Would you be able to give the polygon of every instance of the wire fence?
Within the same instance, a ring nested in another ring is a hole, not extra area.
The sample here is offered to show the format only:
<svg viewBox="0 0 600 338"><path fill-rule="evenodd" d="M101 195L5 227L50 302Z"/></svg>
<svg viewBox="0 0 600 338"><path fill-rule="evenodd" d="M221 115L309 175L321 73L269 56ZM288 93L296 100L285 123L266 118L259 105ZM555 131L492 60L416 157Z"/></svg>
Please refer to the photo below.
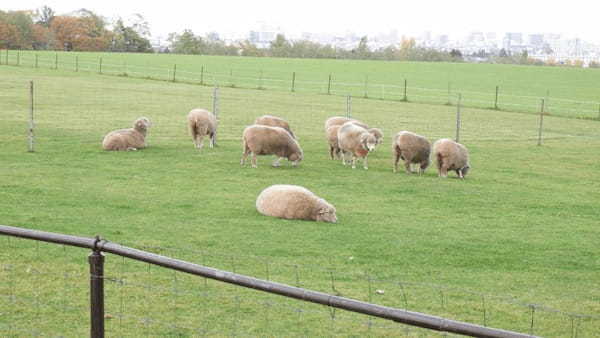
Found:
<svg viewBox="0 0 600 338"><path fill-rule="evenodd" d="M103 57L81 57L62 53L51 56L47 53L40 55L31 52L13 51L6 50L0 57L0 64L38 68L53 69L109 75L198 84L208 86L313 93L357 97L380 100L422 103L441 105L456 105L458 93L462 95L462 104L466 107L529 113L538 113L540 100L546 100L546 113L558 116L587 119L600 119L600 101L588 100L577 100L551 96L549 92L542 96L514 94L505 92L501 86L496 86L487 92L452 89L457 86L448 81L446 88L428 88L414 84L411 78L402 79L395 83L371 83L367 75L362 83L338 81L331 74L323 76L322 80L304 79L297 72L283 73L270 72L267 76L262 70L235 69L210 69L202 65L199 69L184 70L182 64L178 69L177 64L160 67L145 65L144 66L129 64L125 61L119 63L103 61Z"/></svg>
<svg viewBox="0 0 600 338"><path fill-rule="evenodd" d="M283 334L287 336L328 335L413 336L449 335L338 309L262 293L128 259L107 253L105 273L101 278L105 281L105 332L109 336L170 335L215 335L248 336ZM397 280L382 281L365 272L342 273L337 266L318 267L298 262L275 260L269 257L241 257L186 248L155 248L151 251L184 259L195 257L203 266L228 267L230 271L252 272L261 279L317 290L334 295L419 312L421 308L452 319L465 320L487 327L500 327L533 335L571 337L590 337L600 333L600 317L559 311L542 305L520 302L510 297L502 297L436 285ZM0 288L0 335L51 335L58 333L73 335L85 335L88 327L84 318L88 318L89 280L81 249L8 237L0 250L3 263L0 270L3 282Z"/></svg>

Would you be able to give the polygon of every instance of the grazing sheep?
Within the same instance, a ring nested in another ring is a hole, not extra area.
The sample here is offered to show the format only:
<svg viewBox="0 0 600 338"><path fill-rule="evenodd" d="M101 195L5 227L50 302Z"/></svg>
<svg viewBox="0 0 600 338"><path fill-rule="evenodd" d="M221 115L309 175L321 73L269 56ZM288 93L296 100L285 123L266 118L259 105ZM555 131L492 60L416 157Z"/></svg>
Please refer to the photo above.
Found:
<svg viewBox="0 0 600 338"><path fill-rule="evenodd" d="M409 175L411 172L411 164L419 164L420 166L419 174L423 174L429 165L430 161L431 145L429 141L424 137L408 131L402 131L396 134L392 145L392 149L394 154L394 173L397 173L399 158L404 161L406 171Z"/></svg>
<svg viewBox="0 0 600 338"><path fill-rule="evenodd" d="M270 115L265 115L256 119L254 123L256 125L262 125L276 127L280 127L288 131L292 137L296 139L295 135L294 134L291 130L289 126L289 123L283 119L279 117Z"/></svg>
<svg viewBox="0 0 600 338"><path fill-rule="evenodd" d="M147 147L145 139L147 133L147 129L152 125L149 119L145 117L139 117L133 124L133 128L116 130L109 133L103 138L102 146L104 150L115 151L125 151L141 149Z"/></svg>
<svg viewBox="0 0 600 338"><path fill-rule="evenodd" d="M468 149L461 144L449 139L440 139L434 143L434 153L437 161L438 173L440 177L447 177L448 170L454 170L457 174L459 178L464 179L470 169Z"/></svg>
<svg viewBox="0 0 600 338"><path fill-rule="evenodd" d="M377 144L381 144L383 142L383 138L384 136L382 131L378 128L367 128L368 132L372 134L376 138L377 142Z"/></svg>
<svg viewBox="0 0 600 338"><path fill-rule="evenodd" d="M243 132L243 153L240 165L244 165L248 155L252 152L252 167L257 168L256 159L257 155L275 155L279 158L272 165L278 167L281 159L285 157L292 162L292 166L296 166L303 158L303 152L298 143L287 130L279 127L274 127L259 125L252 125L245 128Z"/></svg>
<svg viewBox="0 0 600 338"><path fill-rule="evenodd" d="M194 109L190 111L187 117L188 121L188 126L196 148L200 150L202 149L204 136L207 135L210 137L210 148L214 148L217 126L217 119L214 114L206 110L202 109Z"/></svg>
<svg viewBox="0 0 600 338"><path fill-rule="evenodd" d="M338 130L340 129L341 125L332 125L327 129L326 134L327 139L329 144L330 152L330 156L332 160L335 159L339 159L340 157L340 151L338 139Z"/></svg>
<svg viewBox="0 0 600 338"><path fill-rule="evenodd" d="M368 130L369 126L360 121L355 119L339 116L335 116L327 119L325 123L325 130L326 132L329 127L336 125L340 125L340 126L346 123L347 122L352 122Z"/></svg>
<svg viewBox="0 0 600 338"><path fill-rule="evenodd" d="M261 192L256 201L256 207L259 212L264 215L287 219L297 219L337 223L336 211L335 207L322 198L320 198L310 191L303 187L294 185L272 185Z"/></svg>
<svg viewBox="0 0 600 338"><path fill-rule="evenodd" d="M342 161L345 166L346 164L346 153L352 153L352 168L356 168L356 161L357 157L364 159L363 165L364 169L368 169L367 155L375 149L377 142L376 138L364 128L357 125L352 122L348 122L343 124L338 131L338 141L339 147L342 152Z"/></svg>

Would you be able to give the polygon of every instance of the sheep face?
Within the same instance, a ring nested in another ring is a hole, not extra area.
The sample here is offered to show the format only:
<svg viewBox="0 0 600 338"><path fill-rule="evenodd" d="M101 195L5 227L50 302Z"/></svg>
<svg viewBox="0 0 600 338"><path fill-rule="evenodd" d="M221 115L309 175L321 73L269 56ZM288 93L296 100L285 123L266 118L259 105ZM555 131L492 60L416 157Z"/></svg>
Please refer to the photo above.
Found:
<svg viewBox="0 0 600 338"><path fill-rule="evenodd" d="M317 212L316 221L326 222L333 223L337 223L336 209L333 206L321 199L319 203L321 206Z"/></svg>
<svg viewBox="0 0 600 338"><path fill-rule="evenodd" d="M463 168L459 169L460 174L459 175L461 178L465 178L470 169L470 166L468 165L464 166Z"/></svg>
<svg viewBox="0 0 600 338"><path fill-rule="evenodd" d="M288 158L288 160L292 162L292 166L296 166L302 161L303 157L303 153L301 152L294 152L296 153L292 153Z"/></svg>
<svg viewBox="0 0 600 338"><path fill-rule="evenodd" d="M134 129L141 131L146 131L149 127L153 126L152 125L149 119L145 117L141 117L134 122Z"/></svg>
<svg viewBox="0 0 600 338"><path fill-rule="evenodd" d="M377 140L376 137L369 133L363 133L360 137L361 143L363 148L368 151L370 152L374 150L377 144Z"/></svg>

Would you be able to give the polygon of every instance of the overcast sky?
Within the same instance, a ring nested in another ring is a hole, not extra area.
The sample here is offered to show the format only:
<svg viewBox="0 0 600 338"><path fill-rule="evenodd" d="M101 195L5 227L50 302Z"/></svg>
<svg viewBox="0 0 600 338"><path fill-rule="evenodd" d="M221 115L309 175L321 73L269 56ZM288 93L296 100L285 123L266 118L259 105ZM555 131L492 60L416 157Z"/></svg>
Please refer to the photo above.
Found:
<svg viewBox="0 0 600 338"><path fill-rule="evenodd" d="M1 10L33 9L48 5L60 15L83 7L109 18L122 17L126 18L135 13L143 15L149 23L153 37L164 36L171 32L180 32L184 29L190 29L199 35L213 30L223 34L243 33L259 27L258 22L267 22L290 33L313 32L343 33L349 31L367 35L396 29L400 35L416 35L429 30L434 34L449 34L453 38L461 37L472 31L494 32L559 33L571 37L578 37L591 42L600 43L600 28L598 21L600 2L588 0L552 1L503 0L499 1L472 0L438 1L386 1L378 0L362 1L314 0L287 1L283 0L251 0L241 1L223 0L201 1L104 0L100 1L76 0L37 1L33 0L2 0Z"/></svg>

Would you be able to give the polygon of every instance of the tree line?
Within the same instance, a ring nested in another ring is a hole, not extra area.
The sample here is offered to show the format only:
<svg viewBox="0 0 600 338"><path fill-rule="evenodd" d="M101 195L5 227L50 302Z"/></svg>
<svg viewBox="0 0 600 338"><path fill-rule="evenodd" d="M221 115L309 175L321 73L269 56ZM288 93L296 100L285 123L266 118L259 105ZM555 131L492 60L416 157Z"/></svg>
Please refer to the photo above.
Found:
<svg viewBox="0 0 600 338"><path fill-rule="evenodd" d="M80 9L68 15L57 15L50 7L44 6L43 8L33 11L0 11L0 48L7 49L38 50L94 51L135 52L151 52L152 48L148 39L149 35L148 23L139 15L135 16L133 24L126 25L120 18L110 26L107 20L87 9Z"/></svg>

